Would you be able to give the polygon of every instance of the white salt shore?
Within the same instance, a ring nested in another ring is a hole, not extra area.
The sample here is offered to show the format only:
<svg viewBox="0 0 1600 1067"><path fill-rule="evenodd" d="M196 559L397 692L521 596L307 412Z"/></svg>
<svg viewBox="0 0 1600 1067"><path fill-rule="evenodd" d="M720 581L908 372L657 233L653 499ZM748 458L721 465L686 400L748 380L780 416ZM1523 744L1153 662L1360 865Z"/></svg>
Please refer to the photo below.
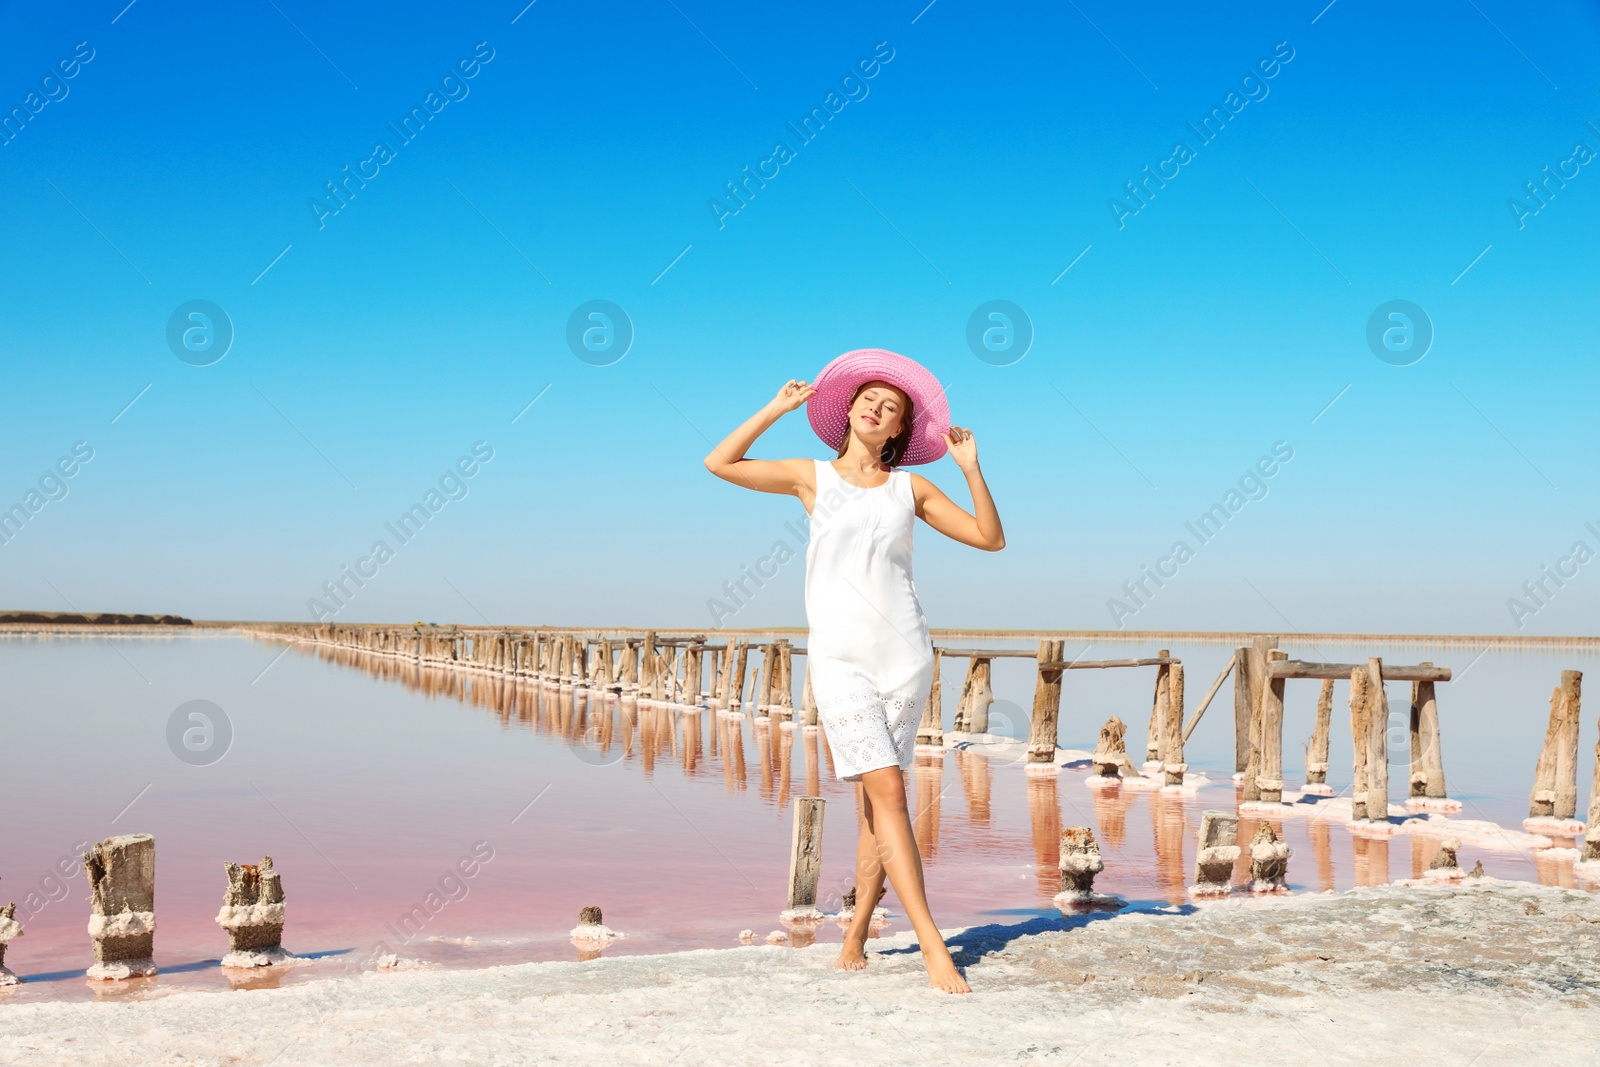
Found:
<svg viewBox="0 0 1600 1067"><path fill-rule="evenodd" d="M865 972L835 971L836 944L796 949L766 945L660 955L461 970L374 972L271 989L185 993L119 1001L0 1004L0 1063L30 1065L156 1063L215 1065L537 1064L587 1061L638 1064L966 1064L976 1062L1143 1064L1359 1063L1592 1064L1600 1036L1600 900L1580 892L1484 878L1455 885L1379 888L1046 919L949 931L950 946L976 992L961 998L929 989L909 932L873 940Z"/></svg>

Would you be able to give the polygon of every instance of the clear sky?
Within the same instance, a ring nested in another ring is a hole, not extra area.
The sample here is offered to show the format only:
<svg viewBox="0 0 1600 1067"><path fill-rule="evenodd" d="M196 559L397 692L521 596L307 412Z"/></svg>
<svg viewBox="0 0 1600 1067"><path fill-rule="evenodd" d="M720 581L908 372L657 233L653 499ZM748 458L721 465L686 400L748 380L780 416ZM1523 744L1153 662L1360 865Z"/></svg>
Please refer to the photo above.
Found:
<svg viewBox="0 0 1600 1067"><path fill-rule="evenodd" d="M800 560L787 562L742 606L723 591L783 542L798 550L798 501L747 494L706 474L700 458L779 387L852 347L887 347L924 361L946 385L956 421L975 430L1009 543L991 556L918 532L918 588L933 626L1587 633L1600 602L1600 479L1595 473L1600 199L1600 14L1592 3L1232 4L723 4L697 0L353 6L270 0L233 5L111 2L1 5L0 508L0 607L174 612L202 618L304 619L345 567L366 571L335 616L352 620L708 626L718 597L735 625L803 624ZM970 345L969 320L991 300L1021 309L1031 347ZM800 414L759 442L757 455L823 455ZM962 481L948 459L922 471L959 497ZM390 528L417 503L428 518L403 541ZM627 318L586 319L590 301L608 301Z"/></svg>

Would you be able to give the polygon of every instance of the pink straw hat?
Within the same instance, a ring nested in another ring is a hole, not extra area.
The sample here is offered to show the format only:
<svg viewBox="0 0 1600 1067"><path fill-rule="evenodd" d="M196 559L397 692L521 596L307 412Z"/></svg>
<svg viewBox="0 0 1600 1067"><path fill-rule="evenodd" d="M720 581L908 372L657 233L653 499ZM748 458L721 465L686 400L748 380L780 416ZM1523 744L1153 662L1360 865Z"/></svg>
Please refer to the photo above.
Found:
<svg viewBox="0 0 1600 1067"><path fill-rule="evenodd" d="M837 449L846 438L850 406L858 388L871 381L883 381L900 389L912 400L913 412L911 436L899 466L930 463L944 456L948 447L943 435L950 429L948 401L934 374L908 357L883 349L859 349L842 354L824 367L811 384L816 391L807 403L809 420L815 432L829 447Z"/></svg>

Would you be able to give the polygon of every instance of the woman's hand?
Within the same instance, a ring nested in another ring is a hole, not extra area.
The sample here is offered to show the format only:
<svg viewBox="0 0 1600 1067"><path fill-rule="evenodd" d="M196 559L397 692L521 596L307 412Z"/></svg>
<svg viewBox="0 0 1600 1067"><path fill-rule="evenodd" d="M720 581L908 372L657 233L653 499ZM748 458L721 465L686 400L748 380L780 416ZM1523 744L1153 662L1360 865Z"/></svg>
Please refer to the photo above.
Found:
<svg viewBox="0 0 1600 1067"><path fill-rule="evenodd" d="M789 380L768 405L782 415L795 410L804 405L817 391L806 382L801 380Z"/></svg>
<svg viewBox="0 0 1600 1067"><path fill-rule="evenodd" d="M970 431L953 425L944 436L951 457L962 471L969 473L978 468L978 457L975 439Z"/></svg>

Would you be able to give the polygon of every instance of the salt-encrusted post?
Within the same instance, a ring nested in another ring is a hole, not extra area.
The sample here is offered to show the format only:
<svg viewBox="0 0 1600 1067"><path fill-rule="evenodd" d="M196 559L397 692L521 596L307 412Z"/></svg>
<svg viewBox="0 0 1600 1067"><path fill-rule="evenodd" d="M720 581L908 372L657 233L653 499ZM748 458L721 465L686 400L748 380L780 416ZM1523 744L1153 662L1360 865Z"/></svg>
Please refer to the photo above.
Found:
<svg viewBox="0 0 1600 1067"><path fill-rule="evenodd" d="M1175 663L1170 665L1167 686L1166 716L1162 756L1164 775L1164 784L1169 787L1182 785L1187 768L1184 759L1183 717L1184 711L1184 677L1182 664Z"/></svg>
<svg viewBox="0 0 1600 1067"><path fill-rule="evenodd" d="M731 675L735 652L735 640L731 637L727 637L725 647L720 654L720 667L716 683L716 693L718 702L725 709L730 707L731 691L732 684Z"/></svg>
<svg viewBox="0 0 1600 1067"><path fill-rule="evenodd" d="M1043 664L1061 661L1064 654L1065 640L1042 640L1039 645L1037 660L1039 664L1032 712L1028 759L1029 764L1054 764L1057 746L1057 723L1061 698L1062 669L1056 668L1046 669Z"/></svg>
<svg viewBox="0 0 1600 1067"><path fill-rule="evenodd" d="M821 860L824 800L814 796L796 796L794 806L788 897L787 905L780 918L786 921L824 918L822 913L815 907Z"/></svg>
<svg viewBox="0 0 1600 1067"><path fill-rule="evenodd" d="M1101 728L1095 752L1092 757L1095 775L1104 778L1139 777L1139 771L1131 762L1125 748L1126 724L1118 717L1114 716Z"/></svg>
<svg viewBox="0 0 1600 1067"><path fill-rule="evenodd" d="M1198 895L1228 895L1231 891L1233 870L1240 853L1238 842L1238 817L1230 812L1209 810L1203 812L1197 842L1198 846L1195 871L1195 882L1190 891Z"/></svg>
<svg viewBox="0 0 1600 1067"><path fill-rule="evenodd" d="M280 945L285 921L284 898L279 873L274 869L271 857L267 855L259 866L224 863L229 883L216 922L228 932L230 951L221 961L222 966L248 967L269 965L289 958Z"/></svg>
<svg viewBox="0 0 1600 1067"><path fill-rule="evenodd" d="M1259 800L1271 803L1280 803L1282 799L1283 781L1283 724L1285 679L1267 677L1260 694L1260 737L1261 751L1257 783ZM1277 648L1267 651L1267 664L1287 659L1287 653Z"/></svg>
<svg viewBox="0 0 1600 1067"><path fill-rule="evenodd" d="M21 980L5 966L4 959L6 948L10 941L23 933L22 927L14 918L16 906L13 901L0 908L0 987L18 984Z"/></svg>
<svg viewBox="0 0 1600 1067"><path fill-rule="evenodd" d="M729 710L742 709L744 698L748 661L748 641L741 639L738 644L731 678L730 695L727 705Z"/></svg>
<svg viewBox="0 0 1600 1067"><path fill-rule="evenodd" d="M1586 825L1588 830L1581 856L1584 861L1600 861L1600 743L1597 743L1595 751L1595 767L1591 788L1591 797Z"/></svg>
<svg viewBox="0 0 1600 1067"><path fill-rule="evenodd" d="M621 654L621 666L622 692L637 695L640 687L640 676L638 651L633 640L624 638Z"/></svg>
<svg viewBox="0 0 1600 1067"><path fill-rule="evenodd" d="M1104 863L1091 827L1081 826L1061 829L1059 844L1059 865L1062 891L1054 898L1056 903L1087 903L1094 900L1093 884L1096 875L1104 869Z"/></svg>
<svg viewBox="0 0 1600 1067"><path fill-rule="evenodd" d="M792 718L794 709L793 702L792 668L793 644L787 640L783 640L778 667L778 689L776 703L780 715L787 720Z"/></svg>
<svg viewBox="0 0 1600 1067"><path fill-rule="evenodd" d="M1388 707L1383 679L1381 658L1371 656L1368 661L1368 673L1371 686L1369 697L1368 754L1366 805L1368 822L1388 825L1388 752L1387 747Z"/></svg>
<svg viewBox="0 0 1600 1067"><path fill-rule="evenodd" d="M1286 878L1287 862L1292 853L1287 843L1282 841L1270 824L1263 822L1257 831L1251 846L1251 892L1258 893L1286 891L1288 887Z"/></svg>
<svg viewBox="0 0 1600 1067"><path fill-rule="evenodd" d="M915 742L920 745L943 746L942 713L942 698L940 678L940 662L942 658L935 651L931 688L924 707Z"/></svg>
<svg viewBox="0 0 1600 1067"><path fill-rule="evenodd" d="M774 678L774 671L777 655L776 651L777 645L773 642L762 646L762 663L757 682L757 690L753 699L756 714L759 718L769 716Z"/></svg>
<svg viewBox="0 0 1600 1067"><path fill-rule="evenodd" d="M1435 690L1435 683L1431 681L1413 682L1410 718L1411 732L1411 770L1409 784L1409 797L1446 798L1446 792ZM1424 661L1423 666L1432 666L1431 662Z"/></svg>
<svg viewBox="0 0 1600 1067"><path fill-rule="evenodd" d="M693 705L698 702L701 686L703 645L704 635L695 635L685 650L684 661L684 673L682 695L682 704Z"/></svg>
<svg viewBox="0 0 1600 1067"><path fill-rule="evenodd" d="M970 658L961 696L958 704L956 721L953 725L953 730L984 735L988 731L989 708L994 700L990 684L992 658L976 656Z"/></svg>
<svg viewBox="0 0 1600 1067"><path fill-rule="evenodd" d="M93 979L120 979L154 974L153 937L156 928L153 902L155 846L152 834L115 835L95 845L82 857L90 885L92 914L87 928L93 942L96 963L86 972Z"/></svg>
<svg viewBox="0 0 1600 1067"><path fill-rule="evenodd" d="M1309 743L1306 767L1306 779L1308 784L1325 785L1328 768L1333 688L1334 679L1323 679L1319 693L1314 731Z"/></svg>
<svg viewBox="0 0 1600 1067"><path fill-rule="evenodd" d="M1146 762L1158 762L1161 758L1163 733L1166 715L1169 673L1170 667L1166 664L1157 666L1157 672L1147 739ZM1167 658L1170 654L1169 650L1162 649L1157 652L1157 658Z"/></svg>
<svg viewBox="0 0 1600 1067"><path fill-rule="evenodd" d="M1361 821L1367 818L1366 798L1368 789L1368 747L1367 738L1369 733L1371 680L1366 668L1354 667L1351 673L1349 702L1353 746L1352 821Z"/></svg>
<svg viewBox="0 0 1600 1067"><path fill-rule="evenodd" d="M611 641L607 638L602 638L597 652L594 685L597 690L608 691L615 688L613 677L613 649Z"/></svg>

